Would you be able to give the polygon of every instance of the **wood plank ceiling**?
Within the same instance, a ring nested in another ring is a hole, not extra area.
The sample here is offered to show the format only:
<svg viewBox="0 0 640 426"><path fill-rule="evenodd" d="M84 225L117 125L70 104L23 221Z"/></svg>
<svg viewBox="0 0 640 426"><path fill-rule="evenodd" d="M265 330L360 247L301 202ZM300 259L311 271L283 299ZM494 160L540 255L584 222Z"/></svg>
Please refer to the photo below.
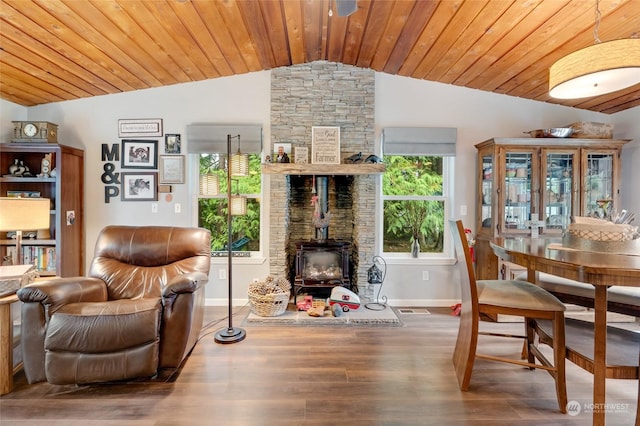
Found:
<svg viewBox="0 0 640 426"><path fill-rule="evenodd" d="M595 0L358 0L358 10L349 17L338 17L335 0L0 0L0 98L27 106L216 78L320 60L339 62L383 72L608 113L613 113L640 105L640 85L610 94L592 98L564 101L551 99L548 94L548 68L562 56L594 43ZM640 0L599 0L601 19L598 34L601 41L640 36Z"/></svg>

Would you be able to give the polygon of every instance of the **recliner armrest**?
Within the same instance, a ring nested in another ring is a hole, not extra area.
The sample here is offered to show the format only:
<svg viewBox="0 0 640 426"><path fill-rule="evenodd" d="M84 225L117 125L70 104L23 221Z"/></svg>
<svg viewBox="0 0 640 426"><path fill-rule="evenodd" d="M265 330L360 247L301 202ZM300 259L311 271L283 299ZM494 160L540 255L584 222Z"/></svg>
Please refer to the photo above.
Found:
<svg viewBox="0 0 640 426"><path fill-rule="evenodd" d="M70 303L81 302L93 302L106 301L108 297L106 284L101 280L96 278L80 277L69 277L65 278L57 278L36 282L19 289L16 294L22 302L29 303L35 302L57 307Z"/></svg>
<svg viewBox="0 0 640 426"><path fill-rule="evenodd" d="M205 274L200 272L191 272L173 277L162 290L162 297L172 297L182 293L192 293L207 283L209 277Z"/></svg>
<svg viewBox="0 0 640 426"><path fill-rule="evenodd" d="M203 322L204 308L205 285L208 280L208 275L202 272L193 272L179 275L170 280L162 290L163 318L161 329L160 350L160 368L178 368L183 360L191 350L199 337Z"/></svg>

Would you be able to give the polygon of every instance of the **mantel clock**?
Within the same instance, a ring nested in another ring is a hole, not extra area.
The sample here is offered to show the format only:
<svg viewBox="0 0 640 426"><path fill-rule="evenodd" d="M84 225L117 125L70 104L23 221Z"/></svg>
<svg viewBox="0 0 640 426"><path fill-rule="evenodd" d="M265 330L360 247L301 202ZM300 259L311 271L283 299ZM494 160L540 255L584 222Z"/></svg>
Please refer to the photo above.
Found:
<svg viewBox="0 0 640 426"><path fill-rule="evenodd" d="M48 143L57 143L57 126L56 124L44 121L13 121L14 127L14 136L11 142L25 142Z"/></svg>

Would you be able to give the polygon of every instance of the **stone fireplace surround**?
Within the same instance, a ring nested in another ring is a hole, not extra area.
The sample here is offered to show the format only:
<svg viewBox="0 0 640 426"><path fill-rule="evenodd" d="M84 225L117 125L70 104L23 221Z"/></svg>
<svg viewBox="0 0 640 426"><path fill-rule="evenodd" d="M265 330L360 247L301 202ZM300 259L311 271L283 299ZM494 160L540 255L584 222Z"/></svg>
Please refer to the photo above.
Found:
<svg viewBox="0 0 640 426"><path fill-rule="evenodd" d="M311 153L311 131L313 126L339 126L341 133L341 152L343 158L359 151L366 155L375 153L374 103L375 73L370 70L332 62L318 61L310 63L274 69L271 78L271 140L264 149L273 151L273 145L277 143L291 143L292 147L307 147ZM329 175L328 183L329 193L328 208L332 215L328 235L329 239L348 241L352 242L352 284L357 286L361 295L368 296L367 270L375 253L375 212L376 174ZM270 261L269 270L271 275L291 278L291 270L295 257L295 242L315 239L315 228L311 223L313 208L311 204L313 176L284 173L270 174Z"/></svg>

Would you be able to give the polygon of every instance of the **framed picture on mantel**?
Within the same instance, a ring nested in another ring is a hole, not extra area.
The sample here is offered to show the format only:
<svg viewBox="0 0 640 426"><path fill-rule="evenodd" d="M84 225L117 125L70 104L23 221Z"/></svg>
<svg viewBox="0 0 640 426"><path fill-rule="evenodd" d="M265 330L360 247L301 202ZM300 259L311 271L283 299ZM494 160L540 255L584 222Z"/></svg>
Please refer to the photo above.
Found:
<svg viewBox="0 0 640 426"><path fill-rule="evenodd" d="M308 164L308 148L306 147L294 147L294 163L299 164Z"/></svg>
<svg viewBox="0 0 640 426"><path fill-rule="evenodd" d="M311 164L340 164L340 127L314 126L312 128L312 147Z"/></svg>

